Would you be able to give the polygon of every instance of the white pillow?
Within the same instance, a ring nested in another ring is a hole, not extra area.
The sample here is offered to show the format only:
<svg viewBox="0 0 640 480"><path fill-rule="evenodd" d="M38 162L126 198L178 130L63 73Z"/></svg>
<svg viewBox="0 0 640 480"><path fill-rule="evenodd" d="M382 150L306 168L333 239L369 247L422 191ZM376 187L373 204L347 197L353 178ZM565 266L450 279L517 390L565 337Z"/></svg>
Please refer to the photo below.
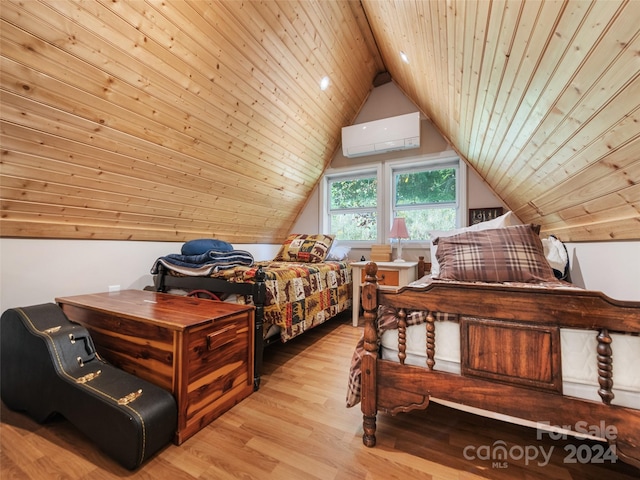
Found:
<svg viewBox="0 0 640 480"><path fill-rule="evenodd" d="M338 240L334 240L331 249L327 255L326 260L331 261L344 261L348 259L348 255L352 247L346 246L341 246L343 245L338 246Z"/></svg>
<svg viewBox="0 0 640 480"><path fill-rule="evenodd" d="M546 260L552 268L556 277L562 280L567 280L569 263L568 253L563 243L554 236L552 235L546 239L542 239L542 243Z"/></svg>
<svg viewBox="0 0 640 480"><path fill-rule="evenodd" d="M478 223L471 226L445 231L439 231L435 230L429 232L430 242L431 272L432 276L437 276L440 272L439 264L436 257L437 245L432 244L436 238L443 237L447 237L470 231L478 231L518 225L522 224L512 212L509 211L504 214L494 219Z"/></svg>

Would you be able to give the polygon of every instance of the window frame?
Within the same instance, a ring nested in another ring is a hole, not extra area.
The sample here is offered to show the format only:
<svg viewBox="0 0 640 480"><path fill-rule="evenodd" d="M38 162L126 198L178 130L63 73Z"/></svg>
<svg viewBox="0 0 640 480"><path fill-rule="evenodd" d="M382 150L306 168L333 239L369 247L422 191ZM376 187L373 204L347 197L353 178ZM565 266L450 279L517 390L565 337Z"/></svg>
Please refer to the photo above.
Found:
<svg viewBox="0 0 640 480"><path fill-rule="evenodd" d="M389 160L376 163L363 164L353 167L328 168L320 183L320 189L319 214L321 231L330 233L330 193L329 184L330 180L355 178L375 174L378 182L377 207L377 240L359 241L338 239L341 244L357 248L368 248L375 243L390 243L389 233L392 225L395 202L395 195L394 176L396 172L419 171L453 167L457 169L456 180L456 229L466 225L467 219L467 172L466 165L457 154L450 152L443 154L424 155L402 159ZM409 239L402 243L410 248L429 248L429 239L413 240Z"/></svg>
<svg viewBox="0 0 640 480"><path fill-rule="evenodd" d="M459 228L466 225L467 186L465 165L458 156L449 156L444 158L430 159L421 158L415 159L390 161L385 163L383 174L386 182L385 189L388 194L388 205L385 205L386 223L388 227L385 232L384 243L389 243L391 239L388 236L393 220L396 208L395 174L400 173L417 172L450 168L456 169L456 200L442 205L449 206L453 205L456 210L456 224L454 228ZM430 248L430 239L403 240L403 244L418 248Z"/></svg>
<svg viewBox="0 0 640 480"><path fill-rule="evenodd" d="M383 192L384 188L381 188L381 165L370 165L356 168L347 167L335 169L328 169L323 176L321 184L320 207L321 231L326 232L330 232L331 223L330 218L331 205L330 204L330 182L335 180L346 179L355 179L369 177L375 177L378 185L376 203L377 227L376 240L347 240L339 239L341 244L351 246L356 248L369 246L380 238L381 228L380 206L383 199Z"/></svg>

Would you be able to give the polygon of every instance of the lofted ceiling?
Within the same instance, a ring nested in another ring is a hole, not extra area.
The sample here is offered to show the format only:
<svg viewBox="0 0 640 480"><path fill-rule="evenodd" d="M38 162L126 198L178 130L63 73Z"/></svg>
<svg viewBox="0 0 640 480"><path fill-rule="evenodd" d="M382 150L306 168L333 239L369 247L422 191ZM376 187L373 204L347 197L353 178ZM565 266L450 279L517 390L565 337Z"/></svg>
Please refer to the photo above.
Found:
<svg viewBox="0 0 640 480"><path fill-rule="evenodd" d="M541 224L543 232L555 234L565 240L640 239L640 3L635 1L391 1L362 1L386 66L397 83L511 210L522 220ZM411 62L407 65L399 58L398 51L404 51Z"/></svg>
<svg viewBox="0 0 640 480"><path fill-rule="evenodd" d="M237 243L279 243L286 235L340 145L341 127L352 123L368 96L375 76L385 70L499 198L524 221L542 224L542 230L569 242L640 238L640 3L632 1L466 1L235 1L167 0L29 1L3 0L0 10L0 75L2 237L83 238L176 241L213 236ZM331 80L326 91L318 87L325 75Z"/></svg>

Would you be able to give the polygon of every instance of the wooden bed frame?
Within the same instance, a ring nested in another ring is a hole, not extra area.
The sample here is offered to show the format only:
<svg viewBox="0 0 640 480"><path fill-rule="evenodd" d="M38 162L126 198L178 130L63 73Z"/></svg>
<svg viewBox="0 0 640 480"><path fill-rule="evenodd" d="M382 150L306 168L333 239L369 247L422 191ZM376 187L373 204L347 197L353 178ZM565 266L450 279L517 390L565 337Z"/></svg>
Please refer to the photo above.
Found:
<svg viewBox="0 0 640 480"><path fill-rule="evenodd" d="M551 426L600 425L615 426L617 433L606 437L620 459L640 468L640 410L612 405L613 393L611 332L640 333L640 302L614 300L599 292L584 290L533 288L474 283L467 284L436 282L423 287L378 288L376 276L377 264L371 263L365 267L366 276L362 294L365 322L361 401L363 416L363 444L371 448L376 444L376 416L378 411L393 414L427 408L430 397L535 422L549 422ZM461 375L433 370L436 340L434 319L429 313L426 328L426 366L420 367L404 364L406 331L405 315L407 310L422 310L458 314L461 340ZM597 330L598 375L600 402L579 399L562 395L559 332L561 328ZM379 357L376 323L378 305L386 305L399 309L399 361L384 360ZM519 352L512 345L527 345L527 352Z"/></svg>
<svg viewBox="0 0 640 480"><path fill-rule="evenodd" d="M187 276L175 276L170 274L166 268L161 263L158 267L158 272L154 277L154 284L156 291L165 293L171 289L181 289L186 291L205 290L210 292L230 294L249 295L253 296L253 303L255 307L254 378L254 390L258 390L260 385L260 378L262 366L264 347L275 340L258 341L263 337L264 307L266 300L266 288L264 271L260 268L256 271L255 283L233 283L220 278Z"/></svg>

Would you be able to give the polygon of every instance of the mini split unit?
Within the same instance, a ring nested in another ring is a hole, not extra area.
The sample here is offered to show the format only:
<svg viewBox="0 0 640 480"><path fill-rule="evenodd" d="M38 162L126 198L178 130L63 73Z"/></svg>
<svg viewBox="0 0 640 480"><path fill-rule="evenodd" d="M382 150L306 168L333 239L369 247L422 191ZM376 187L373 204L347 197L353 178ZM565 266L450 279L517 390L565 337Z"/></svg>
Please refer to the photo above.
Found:
<svg viewBox="0 0 640 480"><path fill-rule="evenodd" d="M412 113L345 127L342 128L342 143L343 155L350 158L383 153L392 151L412 149L420 147L420 116L419 112Z"/></svg>

